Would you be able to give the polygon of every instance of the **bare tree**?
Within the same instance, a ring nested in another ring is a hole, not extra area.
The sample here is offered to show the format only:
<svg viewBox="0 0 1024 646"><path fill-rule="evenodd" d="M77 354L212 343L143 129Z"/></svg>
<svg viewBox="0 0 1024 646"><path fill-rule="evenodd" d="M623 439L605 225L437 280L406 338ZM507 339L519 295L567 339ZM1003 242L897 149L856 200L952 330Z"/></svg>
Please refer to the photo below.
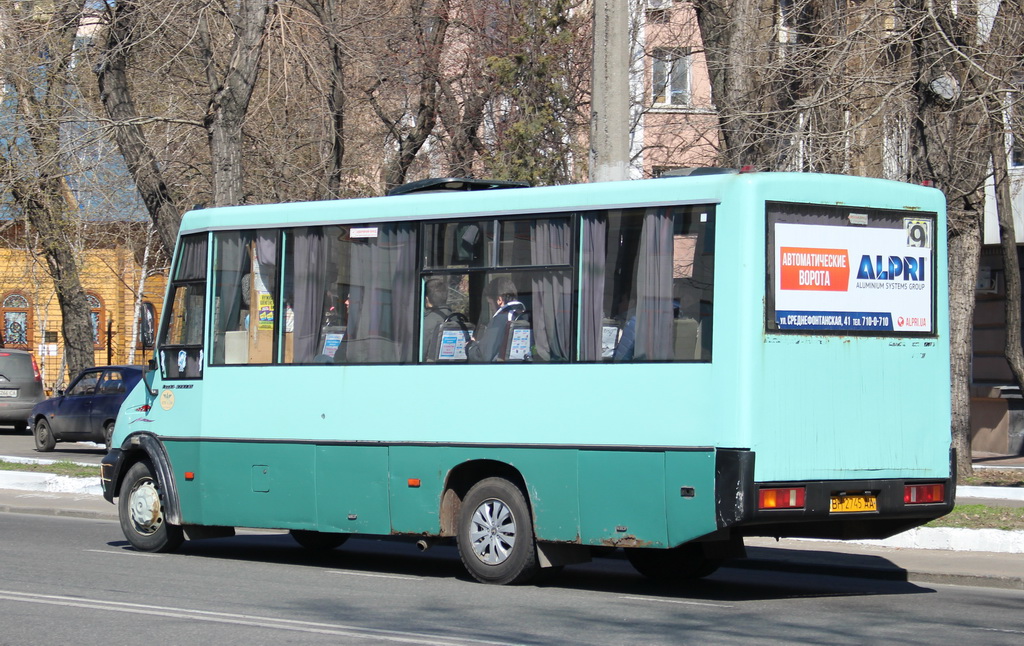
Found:
<svg viewBox="0 0 1024 646"><path fill-rule="evenodd" d="M695 4L706 51L721 131L721 157L728 165L751 164L761 168L865 173L938 186L947 196L951 367L952 436L961 475L970 471L970 394L974 293L980 257L984 186L991 152L991 99L1006 79L1007 65L997 62L992 53L1017 47L1018 42L1000 35L1008 27L1007 12L1020 12L1019 2L1000 2L993 32L978 3L903 0L894 5L801 0L783 5L737 0L696 0Z"/></svg>
<svg viewBox="0 0 1024 646"><path fill-rule="evenodd" d="M200 54L208 84L209 98L203 122L208 133L213 171L213 199L215 206L242 204L245 200L243 188L242 127L259 71L269 13L276 0L240 0L236 2L220 2L218 10L211 7L200 11L197 35ZM225 53L227 61L220 58L217 45L212 38L210 20L227 20L233 33L232 43Z"/></svg>
<svg viewBox="0 0 1024 646"><path fill-rule="evenodd" d="M173 250L181 216L181 210L164 179L155 155L143 134L140 117L129 89L127 70L129 53L132 47L137 25L138 2L127 0L106 5L107 31L105 41L100 48L101 56L95 70L99 87L99 97L108 116L113 124L112 133L165 250L169 253Z"/></svg>
<svg viewBox="0 0 1024 646"><path fill-rule="evenodd" d="M1004 353L1017 386L1024 393L1024 349L1022 345L1021 322L1022 303L1020 263L1012 206L1011 180L1008 165L1008 156L1011 152L1007 139L1007 132L1013 130L1014 121L1019 120L1018 109L1013 103L1018 94L1016 89L1024 74L1024 61L1017 51L1024 32L1024 7L1019 0L1003 0L992 22L992 29L985 57L985 69L1003 83L999 91L987 95L987 108L991 122L991 134L990 147L995 201L1005 280L1005 338Z"/></svg>
<svg viewBox="0 0 1024 646"><path fill-rule="evenodd" d="M409 0L408 14L400 20L409 28L398 31L390 37L388 47L394 56L388 61L390 69L382 69L365 90L365 94L388 134L393 152L388 159L382 179L386 191L405 182L410 168L435 127L440 93L439 81L443 47L449 23L450 7L449 0ZM399 89L398 100L392 95L382 97L383 92ZM411 90L407 96L400 93L405 87ZM407 78L394 78L398 73Z"/></svg>
<svg viewBox="0 0 1024 646"><path fill-rule="evenodd" d="M67 365L73 373L94 365L94 335L90 307L81 283L82 262L79 247L78 204L68 183L67 172L69 157L75 153L65 141L65 121L69 120L78 99L75 72L76 57L75 42L82 21L81 2L53 2L47 13L30 6L3 3L0 11L4 80L15 94L13 128L3 139L2 171L17 210L25 217L37 233L38 245L52 279L62 314L62 327Z"/></svg>
<svg viewBox="0 0 1024 646"><path fill-rule="evenodd" d="M983 67L985 43L974 21L966 20L960 12L976 16L976 6L953 7L950 3L933 3L927 0L909 0L903 7L909 46L908 55L912 65L917 112L911 135L912 151L911 179L935 183L947 196L952 407L952 439L958 458L958 472L965 476L972 471L970 444L970 390L975 293L982 241L983 185L988 173L990 121L986 114L986 97L992 90L992 78Z"/></svg>

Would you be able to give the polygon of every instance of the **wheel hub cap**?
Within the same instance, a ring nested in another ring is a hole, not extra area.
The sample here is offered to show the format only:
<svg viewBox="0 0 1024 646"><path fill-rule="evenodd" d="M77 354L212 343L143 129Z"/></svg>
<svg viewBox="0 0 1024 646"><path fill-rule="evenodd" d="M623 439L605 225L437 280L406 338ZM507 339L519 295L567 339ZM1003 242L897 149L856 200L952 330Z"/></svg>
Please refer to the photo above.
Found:
<svg viewBox="0 0 1024 646"><path fill-rule="evenodd" d="M156 531L162 522L162 511L158 491L152 481L144 481L132 491L130 502L131 519L139 532L146 534L150 534Z"/></svg>
<svg viewBox="0 0 1024 646"><path fill-rule="evenodd" d="M483 562L489 565L499 565L509 558L515 545L516 537L516 523L510 509L500 500L491 499L484 502L477 508L471 519L470 538L474 554Z"/></svg>

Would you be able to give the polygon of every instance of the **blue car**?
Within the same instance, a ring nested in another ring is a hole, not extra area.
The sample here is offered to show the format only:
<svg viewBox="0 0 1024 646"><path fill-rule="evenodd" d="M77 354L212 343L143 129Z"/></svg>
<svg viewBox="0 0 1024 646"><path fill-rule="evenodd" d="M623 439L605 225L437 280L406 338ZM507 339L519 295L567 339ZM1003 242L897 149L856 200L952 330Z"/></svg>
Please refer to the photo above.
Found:
<svg viewBox="0 0 1024 646"><path fill-rule="evenodd" d="M142 378L143 366L107 366L84 370L73 380L68 390L57 390L57 396L40 402L33 407L27 422L34 435L36 450L43 452L52 451L57 441L91 441L104 444L109 450L116 416L126 396Z"/></svg>

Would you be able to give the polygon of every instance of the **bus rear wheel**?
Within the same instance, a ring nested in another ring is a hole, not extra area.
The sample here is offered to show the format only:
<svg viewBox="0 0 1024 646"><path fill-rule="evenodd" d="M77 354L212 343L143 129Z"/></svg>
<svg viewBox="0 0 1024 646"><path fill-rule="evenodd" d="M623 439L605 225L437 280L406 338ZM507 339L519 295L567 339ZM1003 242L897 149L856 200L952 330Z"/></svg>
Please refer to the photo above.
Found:
<svg viewBox="0 0 1024 646"><path fill-rule="evenodd" d="M457 535L457 540L460 557L468 572L480 582L498 584L520 584L529 582L536 577L540 569L537 557L531 516L523 494L517 486L502 478L493 477L480 481L469 490L461 506Z"/></svg>
<svg viewBox="0 0 1024 646"><path fill-rule="evenodd" d="M660 581L690 580L705 577L715 572L721 566L722 560L706 557L702 544L696 543L689 543L670 549L630 548L625 549L627 558L632 566L641 574L649 578Z"/></svg>
<svg viewBox="0 0 1024 646"><path fill-rule="evenodd" d="M164 514L164 500L160 485L150 464L146 462L138 462L129 469L122 484L118 504L119 518L123 533L134 548L146 552L172 552L185 541L182 527L167 523Z"/></svg>
<svg viewBox="0 0 1024 646"><path fill-rule="evenodd" d="M289 532L292 538L302 547L313 551L327 551L332 550L340 546L347 541L349 535L345 533L332 533L307 530L296 530L294 529Z"/></svg>

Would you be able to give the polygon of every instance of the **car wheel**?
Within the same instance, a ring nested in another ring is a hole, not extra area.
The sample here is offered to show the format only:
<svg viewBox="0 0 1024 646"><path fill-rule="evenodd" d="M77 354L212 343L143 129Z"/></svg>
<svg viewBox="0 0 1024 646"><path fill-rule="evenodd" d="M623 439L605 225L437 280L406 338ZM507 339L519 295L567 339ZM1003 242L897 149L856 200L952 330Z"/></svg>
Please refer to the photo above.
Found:
<svg viewBox="0 0 1024 646"><path fill-rule="evenodd" d="M112 438L114 431L114 422L109 422L104 425L104 429L103 434L105 446L108 451L112 449Z"/></svg>
<svg viewBox="0 0 1024 646"><path fill-rule="evenodd" d="M540 569L537 558L531 516L523 494L517 486L503 478L489 478L479 482L470 489L461 507L457 535L458 549L462 562L473 577L484 583L509 584L527 583L536 577Z"/></svg>
<svg viewBox="0 0 1024 646"><path fill-rule="evenodd" d="M146 552L171 552L178 548L184 540L182 527L167 523L164 514L164 497L159 483L150 464L144 461L135 464L128 470L121 487L118 506L120 525L125 536L136 549Z"/></svg>
<svg viewBox="0 0 1024 646"><path fill-rule="evenodd" d="M340 546L348 540L350 534L344 533L334 533L303 530L291 530L290 534L295 541L304 548L314 551L327 551L332 550Z"/></svg>
<svg viewBox="0 0 1024 646"><path fill-rule="evenodd" d="M665 582L683 580L691 580L705 577L716 571L723 562L719 559L710 558L705 555L703 546L698 543L689 543L670 549L630 548L625 550L627 558L633 567L641 574L652 579Z"/></svg>
<svg viewBox="0 0 1024 646"><path fill-rule="evenodd" d="M56 440L47 421L41 418L36 422L34 430L34 437L36 450L42 452L48 452L53 450L56 444Z"/></svg>

